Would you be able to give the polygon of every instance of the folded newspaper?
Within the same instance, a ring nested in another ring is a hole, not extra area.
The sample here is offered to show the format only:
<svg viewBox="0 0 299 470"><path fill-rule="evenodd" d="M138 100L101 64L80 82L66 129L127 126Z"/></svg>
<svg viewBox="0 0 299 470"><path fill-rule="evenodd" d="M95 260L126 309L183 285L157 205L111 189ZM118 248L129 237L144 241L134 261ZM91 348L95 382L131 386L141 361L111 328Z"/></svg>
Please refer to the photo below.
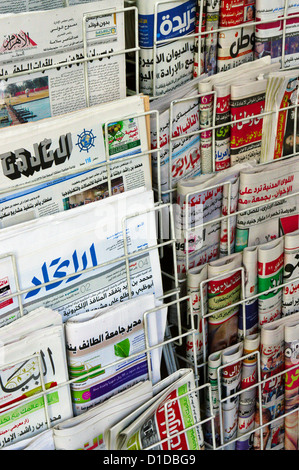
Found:
<svg viewBox="0 0 299 470"><path fill-rule="evenodd" d="M32 438L25 439L14 444L12 444L4 448L3 450L26 450L30 451L37 450L50 451L56 450L55 448L53 434L53 428L43 432Z"/></svg>
<svg viewBox="0 0 299 470"><path fill-rule="evenodd" d="M51 312L47 309L40 308L37 312L33 312L21 319L14 322L13 329L11 325L1 328L0 335L1 346L0 353L1 368L0 379L0 406L2 410L0 417L1 436L0 443L1 449L22 440L31 438L60 422L73 416L70 388L68 384L68 373L64 329L60 315L56 312ZM46 391L45 397L40 393Z"/></svg>
<svg viewBox="0 0 299 470"><path fill-rule="evenodd" d="M265 107L265 113L269 113L264 117L262 146L261 153L261 162L267 162L298 153L299 149L298 142L298 137L299 131L297 118L298 92L299 83L298 78L298 69L288 71L283 71L270 74L267 85Z"/></svg>
<svg viewBox="0 0 299 470"><path fill-rule="evenodd" d="M144 381L122 392L81 415L69 419L53 427L53 437L56 450L105 450L109 449L109 443L106 438L108 430L117 423L140 406L152 398L153 394L152 384L148 381Z"/></svg>
<svg viewBox="0 0 299 470"><path fill-rule="evenodd" d="M149 448L153 450L204 450L204 443L202 430L200 422L200 411L198 395L195 389L194 373L191 369L185 371L185 373L168 387L149 405L145 411L126 428L122 430L118 437L118 445L117 450L140 450Z"/></svg>
<svg viewBox="0 0 299 470"><path fill-rule="evenodd" d="M248 3L248 0L221 0L219 25L221 30L218 34L218 46L217 71L220 72L238 67L241 64L253 61L253 56L255 33L254 26L250 24L254 19L253 11L254 3L252 0ZM238 28L235 26L241 26Z"/></svg>
<svg viewBox="0 0 299 470"><path fill-rule="evenodd" d="M66 212L23 223L0 231L2 257L1 262L2 275L1 308L1 325L11 322L20 316L20 301L25 314L41 306L54 309L62 315L64 321L78 314L111 306L135 296L153 293L158 298L163 296L160 261L158 256L153 192L140 188ZM22 289L22 295L18 296L19 289Z"/></svg>
<svg viewBox="0 0 299 470"><path fill-rule="evenodd" d="M75 5L87 3L98 0L51 0L51 3L47 0L2 0L0 7L0 14L13 13L18 13L30 11L48 10L60 8L66 7L67 3L71 6L71 5Z"/></svg>
<svg viewBox="0 0 299 470"><path fill-rule="evenodd" d="M143 412L147 410L152 403L156 402L159 397L164 394L165 390L169 388L173 383L186 374L186 369L180 369L166 377L156 384L151 387L152 397L139 406L133 411L128 414L123 418L106 430L105 434L105 438L107 445L108 449L113 450L117 450L122 440L121 434L123 430L133 423Z"/></svg>
<svg viewBox="0 0 299 470"><path fill-rule="evenodd" d="M263 421L257 420L256 425L266 424L264 435L264 449L274 448L276 450L282 449L289 450L297 450L299 442L298 415L298 367L299 317L298 312L288 317L276 321L262 327L261 336L261 341L262 345L261 355L262 377L265 382L262 389ZM259 431L255 433L256 447L260 449ZM284 413L288 413L285 417L277 420L273 424L271 421L284 415ZM280 373L286 370L286 374Z"/></svg>
<svg viewBox="0 0 299 470"><path fill-rule="evenodd" d="M140 55L140 91L151 96L158 96L170 91L189 81L193 78L194 68L194 62L195 42L194 37L189 39L185 37L195 32L196 14L196 0L186 0L163 2L158 3L156 0L137 0L136 4L138 8L139 18L139 43L141 48Z"/></svg>
<svg viewBox="0 0 299 470"><path fill-rule="evenodd" d="M213 130L206 131L205 150L202 156L205 173L211 173L214 169L216 173L248 158L253 159L257 157L258 162L260 156L259 149L260 145L263 120L257 117L263 112L265 105L265 89L266 85L264 81L273 72L279 70L279 64L271 64L270 57L265 57L251 64L250 67L246 64L241 65L234 69L222 72L203 80L199 84L199 93L210 103L203 110L200 121L205 122L206 127L211 129L213 125L217 126L214 133L215 149L212 148L213 136ZM215 107L215 125L213 121L213 111ZM249 117L243 123L239 120ZM239 121L229 126L233 121ZM212 150L216 150L213 156ZM241 153L242 158L238 157Z"/></svg>
<svg viewBox="0 0 299 470"><path fill-rule="evenodd" d="M238 344L222 349L209 355L208 362L209 379L212 389L212 406L209 405L206 410L206 419L214 415L215 436L216 446L225 445L224 450L235 450L236 446L236 442L229 444L229 441L236 439L238 430L238 416L240 399L239 395L230 397L241 390L242 376L242 368L243 342ZM207 425L205 434L208 443L212 443L212 433L211 428L213 423Z"/></svg>
<svg viewBox="0 0 299 470"><path fill-rule="evenodd" d="M162 343L164 339L167 312L167 308L151 312L157 305L153 294L141 296L110 308L104 308L98 311L83 313L66 322L65 328L70 379L79 379L71 384L74 412L75 416L83 413L97 404L141 381L149 379L155 385L161 378L161 347L147 350Z"/></svg>
<svg viewBox="0 0 299 470"><path fill-rule="evenodd" d="M266 165L258 166L252 169L242 171L240 175L240 182L237 223L236 240L236 251L241 251L248 246L255 246L266 243L280 236L291 232L298 229L298 213L299 209L298 202L299 179L298 166L298 157L289 160Z"/></svg>
<svg viewBox="0 0 299 470"><path fill-rule="evenodd" d="M123 8L123 0L99 1L46 11L37 11L15 15L0 15L0 65L1 111L0 128L59 115L100 103L126 97L125 68L125 54L116 54L125 49L124 28L124 14L114 12Z"/></svg>
<svg viewBox="0 0 299 470"><path fill-rule="evenodd" d="M281 63L282 68L288 68L296 66L299 64L298 46L299 42L299 20L298 16L299 10L298 1L273 0L269 4L269 0L256 0L256 14L255 41L255 58L270 56L272 61ZM287 20L283 20L284 16Z"/></svg>
<svg viewBox="0 0 299 470"><path fill-rule="evenodd" d="M250 170L256 167L253 162L245 162L213 175L204 175L179 182L177 190L177 207L176 227L178 270L179 275L184 276L188 269L199 266L227 255L229 251L234 253L236 225L236 216L232 216L237 210L240 179L240 175L246 169ZM230 220L225 219L220 221L220 217L230 215Z"/></svg>
<svg viewBox="0 0 299 470"><path fill-rule="evenodd" d="M202 161L200 151L200 137L199 133L200 127L200 105L198 97L198 85L204 76L183 85L176 90L154 100L151 104L151 111L158 113L158 121L155 113L151 117L151 146L153 150L152 158L153 168L153 181L154 187L161 190L163 202L168 202L175 199L175 192L178 181L185 178L201 174L202 170ZM156 149L160 143L159 162ZM157 123L159 126L157 130ZM189 136L194 133L195 135Z"/></svg>
<svg viewBox="0 0 299 470"><path fill-rule="evenodd" d="M94 106L91 114L89 109L74 112L67 115L48 119L35 123L30 123L14 128L7 128L0 131L1 140L0 149L1 166L0 171L0 228L6 227L47 215L61 212L139 187L145 186L149 191L152 187L150 158L148 154L149 148L147 118L144 114L148 108L148 100L140 95L118 100L113 103ZM106 163L110 161L108 169Z"/></svg>

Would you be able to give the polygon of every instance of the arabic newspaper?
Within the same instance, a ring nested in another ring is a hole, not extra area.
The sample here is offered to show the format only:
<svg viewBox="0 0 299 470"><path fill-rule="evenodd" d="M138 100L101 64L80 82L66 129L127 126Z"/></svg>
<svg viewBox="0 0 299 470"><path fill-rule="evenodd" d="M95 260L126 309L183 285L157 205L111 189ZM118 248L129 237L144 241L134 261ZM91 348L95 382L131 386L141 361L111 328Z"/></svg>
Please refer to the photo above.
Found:
<svg viewBox="0 0 299 470"><path fill-rule="evenodd" d="M238 328L239 306L229 307L239 302L241 298L241 276L242 254L235 254L223 259L212 262L208 265L208 313L211 314L208 319L209 340L208 345L209 354L219 351L237 343L238 339Z"/></svg>
<svg viewBox="0 0 299 470"><path fill-rule="evenodd" d="M148 334L149 347L155 346L164 340L167 308L146 316L145 314L156 307L154 296L143 295L113 307L80 315L67 321L65 325L69 373L72 379L78 378L71 386L74 411L75 415L83 413L97 404L141 381L148 379L149 375L148 364L151 363L152 367L151 373L153 383L157 383L160 379L160 369L161 355L157 347L150 352L150 363L146 351L146 342L145 335ZM80 378L90 372L94 372L88 377Z"/></svg>
<svg viewBox="0 0 299 470"><path fill-rule="evenodd" d="M171 92L162 97L158 98L151 103L151 111L157 111L159 118L159 124L154 113L151 117L151 147L153 151L152 156L153 183L155 188L159 188L159 180L160 182L163 202L170 202L172 193L175 200L175 192L178 181L185 178L201 174L200 134L189 137L189 134L196 133L200 128L199 121L200 117L200 106L198 97L198 83L205 77L201 77L181 87L174 92ZM156 151L158 147L158 138L160 140L159 165L158 156Z"/></svg>
<svg viewBox="0 0 299 470"><path fill-rule="evenodd" d="M201 36L195 36L194 55L194 78L196 78L205 72L205 35ZM196 16L195 29L195 33L200 33L198 32L204 33L206 30L206 24L207 16L206 18L207 9L206 0L197 0ZM202 13L202 19L201 16L201 5L203 2ZM199 32L200 26L200 18L201 20L201 29Z"/></svg>
<svg viewBox="0 0 299 470"><path fill-rule="evenodd" d="M255 58L263 57L267 55L274 61L282 63L282 67L287 68L297 66L299 62L298 48L299 32L298 2L291 0L287 2L283 0L274 0L269 3L267 0L256 0L256 20L257 22L255 34ZM279 19L288 16L285 22L285 42L283 38L284 20Z"/></svg>
<svg viewBox="0 0 299 470"><path fill-rule="evenodd" d="M194 342L194 337L192 333L186 338L186 358L191 364L195 364L194 357L196 355L196 362L198 365L203 363L204 343L207 347L207 325L203 328L202 318L207 312L207 282L204 286L203 291L203 300L201 297L201 284L208 279L208 266L204 264L204 266L191 269L187 272L187 295L190 296L190 303L188 301L187 307L189 316L192 314L197 322L197 331L195 335L195 345ZM192 305L192 313L191 311L190 304ZM203 307L203 314L202 311L202 305Z"/></svg>
<svg viewBox="0 0 299 470"><path fill-rule="evenodd" d="M140 54L140 91L150 96L159 96L176 88L192 79L194 72L194 56L195 42L194 38L188 40L185 36L189 34L194 34L196 24L196 8L197 0L182 0L178 2L170 2L158 5L156 0L150 0L146 2L142 0L137 0L136 4L138 8L139 16L139 44L141 49ZM156 25L157 36L155 39L155 26ZM167 43L163 43L164 39ZM155 44L159 41L158 45Z"/></svg>
<svg viewBox="0 0 299 470"><path fill-rule="evenodd" d="M298 271L299 265L298 261L299 255L299 232L295 230L295 232L285 235L284 240L285 240L284 255L284 263L283 284L287 283L283 290L282 313L282 317L288 316L298 311L298 304L299 300L298 293L299 284L298 279L299 276ZM295 282L290 282L293 278Z"/></svg>
<svg viewBox="0 0 299 470"><path fill-rule="evenodd" d="M259 293L266 292L271 289L277 287L277 290L271 292L260 296L258 301L259 321L259 327L266 323L273 322L281 317L283 288L279 288L283 283L284 255L284 239L281 238L258 247L258 285Z"/></svg>
<svg viewBox="0 0 299 470"><path fill-rule="evenodd" d="M120 10L123 6L123 0L115 0L111 3L104 0L48 11L41 11L11 15L1 15L0 20L0 69L1 101L2 105L0 126L3 127L59 115L98 104L126 97L125 70L125 54L111 55L94 60L69 66L63 65L70 62L79 61L84 58L83 30L82 25L84 14L100 14L95 18L86 19L87 56L91 58L124 50L124 22L123 13L113 15L113 10ZM101 11L109 8L112 12L101 17ZM85 84L85 72L88 73L87 88ZM38 26L43 23L42 35Z"/></svg>
<svg viewBox="0 0 299 470"><path fill-rule="evenodd" d="M47 0L2 0L0 7L0 14L14 13L18 13L30 11L34 11L47 10L59 8L66 6L66 0L51 0L51 3ZM88 3L98 0L68 0L69 6L74 5Z"/></svg>
<svg viewBox="0 0 299 470"><path fill-rule="evenodd" d="M200 133L200 144L201 162L202 174L208 174L212 173L213 169L212 150L212 131L208 130ZM208 129L212 127L213 114L213 94L208 94L200 97L200 126L201 130ZM199 85L200 94L206 86L200 84Z"/></svg>
<svg viewBox="0 0 299 470"><path fill-rule="evenodd" d="M238 425L238 417L240 397L239 395L227 398L241 390L242 374L242 363L241 359L243 355L243 343L238 344L227 348L222 352L222 364L225 366L222 370L221 376L222 394L221 392L222 399L229 398L223 402L222 406L223 416L223 439L224 443L231 441L237 437ZM236 442L226 445L225 450L235 450L236 446Z"/></svg>
<svg viewBox="0 0 299 470"><path fill-rule="evenodd" d="M298 139L298 123L296 126L296 111L295 107L298 103L298 89L299 85L298 78L298 71L294 71L273 73L269 76L266 93L265 112L268 113L275 110L277 112L266 115L264 119L262 148L261 151L261 162L266 162L274 160L297 153L299 149L297 141ZM293 137L297 135L296 139Z"/></svg>
<svg viewBox="0 0 299 470"><path fill-rule="evenodd" d="M204 440L201 425L195 426L200 420L200 415L199 400L196 392L193 391L195 387L194 374L192 370L189 370L162 394L144 413L121 433L122 439L120 450L141 450L153 446L153 450L204 450ZM167 430L166 419L168 423L169 434L167 436Z"/></svg>
<svg viewBox="0 0 299 470"><path fill-rule="evenodd" d="M258 247L250 247L243 250L243 265L245 273L245 298L249 300L245 304L245 326L243 316L240 312L239 321L239 338L245 338L256 333L258 330L258 298L256 297L250 300L250 298L256 296L258 293Z"/></svg>
<svg viewBox="0 0 299 470"><path fill-rule="evenodd" d="M211 384L212 398L212 411L207 395L206 398L206 418L211 417L213 412L214 417L213 422L208 422L205 427L205 437L208 444L212 445L212 426L214 426L215 434L215 442L217 447L228 442L237 437L239 400L239 396L230 397L241 389L241 379L242 363L241 359L243 354L243 344L239 343L210 354L208 358L208 367L209 383ZM224 450L235 450L236 443L231 443L224 446Z"/></svg>
<svg viewBox="0 0 299 470"><path fill-rule="evenodd" d="M259 163L262 143L263 118L258 116L264 112L266 95L267 79L254 81L252 84L247 81L242 84L231 86L231 121L239 121L242 119L249 118L241 122L237 122L231 126L230 153L232 166L243 161L255 160Z"/></svg>
<svg viewBox="0 0 299 470"><path fill-rule="evenodd" d="M140 406L146 401L151 399L153 395L151 382L147 381L135 385L128 390L124 391L80 415L69 419L55 426L53 430L54 440L56 450L106 450L110 448L106 439L106 430Z"/></svg>
<svg viewBox="0 0 299 470"><path fill-rule="evenodd" d="M36 218L67 210L136 188L145 186L149 191L152 186L150 174L150 157L146 155L138 156L149 151L146 117L134 117L145 112L146 102L142 96L134 96L127 99L116 101L115 105L105 104L94 106L92 115L86 110L77 111L69 115L52 118L36 123L25 124L16 128L3 129L0 147L1 160L0 177L0 187L2 191L0 198L0 224L1 228L13 225ZM109 193L107 163L108 159L116 161L109 166L109 177L111 181L111 188ZM106 146L105 130L106 124L109 143ZM127 114L127 107L130 106L131 118ZM119 158L126 159L119 162Z"/></svg>
<svg viewBox="0 0 299 470"><path fill-rule="evenodd" d="M240 175L240 186L238 210L240 213L237 218L236 251L241 251L248 246L255 246L266 243L280 236L298 229L298 209L297 196L285 198L282 197L298 192L299 186L299 175L297 169L298 161L298 157L294 157L293 159L272 164L257 166L255 169L242 171Z"/></svg>
<svg viewBox="0 0 299 470"><path fill-rule="evenodd" d="M213 33L213 31L219 29L220 2L220 0L207 0L206 31L211 33L205 36L205 72L209 74L209 75L213 75L217 73L218 37L218 33Z"/></svg>
<svg viewBox="0 0 299 470"><path fill-rule="evenodd" d="M178 271L179 275L184 275L188 269L213 261L228 254L228 234L231 233L231 250L235 243L235 228L233 216L229 228L227 220L218 221L220 217L228 213L228 203L230 199L231 215L237 206L236 201L239 185L240 172L245 168L252 167L249 161L214 175L203 175L199 177L187 179L178 183L177 190L177 206L176 229Z"/></svg>
<svg viewBox="0 0 299 470"><path fill-rule="evenodd" d="M297 317L297 321L285 325L285 366L286 370L291 369L286 375L285 392L285 409L286 413L296 409L298 410L290 414L285 417L285 450L298 450L299 446L298 406L299 402L298 390L299 386L298 376L299 374L299 367L294 369L295 366L299 366L298 350L299 338L299 322Z"/></svg>
<svg viewBox="0 0 299 470"><path fill-rule="evenodd" d="M262 401L263 411L262 409L263 420L261 424L259 416L255 425L270 424L264 428L265 435L264 438L264 449L276 448L276 450L284 448L285 431L284 428L284 419L279 420L272 423L273 420L283 415L285 411L284 406L284 397L285 379L284 375L276 375L284 371L285 366L284 351L284 331L282 326L276 326L276 321L262 327L261 332L261 369L262 381L267 380L262 386ZM260 432L256 431L254 438L254 449L261 449L260 436Z"/></svg>
<svg viewBox="0 0 299 470"><path fill-rule="evenodd" d="M156 384L152 386L152 397L139 406L133 411L126 415L123 419L119 420L116 424L107 429L105 433L105 437L108 449L113 450L119 450L124 440L122 435L123 431L131 425L153 404L162 396L164 396L165 392L172 386L172 384L188 373L190 371L187 369L178 369L178 370L166 377Z"/></svg>
<svg viewBox="0 0 299 470"><path fill-rule="evenodd" d="M55 450L53 435L53 430L49 428L49 430L42 432L36 436L32 438L24 439L16 443L3 448L2 450L38 450L51 451Z"/></svg>
<svg viewBox="0 0 299 470"><path fill-rule="evenodd" d="M209 421L204 425L204 430L205 440L211 447L213 444L213 429L214 427L215 438L215 442L216 446L220 446L220 413L219 392L218 377L217 372L222 363L221 351L208 355L208 382L211 386L211 390L212 404L210 401L209 395L207 392L205 395L205 407L206 419L214 416L214 419Z"/></svg>
<svg viewBox="0 0 299 470"><path fill-rule="evenodd" d="M272 345L270 348L266 348L265 354L266 358L264 362L269 376L273 376L272 381L267 383L271 385L271 391L276 386L276 402L274 393L266 395L267 400L266 405L267 409L269 401L270 414L268 412L268 421L287 413L283 419L278 421L280 427L279 431L274 426L274 422L267 427L267 432L265 437L270 441L267 446L282 448L286 450L294 450L298 449L298 438L299 434L298 425L298 367L299 314L295 313L262 327L262 332L266 338L265 342ZM271 374L271 369L277 366L276 362L278 357L283 361L283 365L275 370ZM287 372L277 377L274 375L282 370ZM270 385L266 391L269 392ZM285 406L283 408L283 397ZM260 422L256 420L257 426Z"/></svg>
<svg viewBox="0 0 299 470"><path fill-rule="evenodd" d="M30 315L21 322L25 325L26 333L16 330L10 335L5 331L5 327L1 328L1 379L0 394L1 408L11 407L1 412L0 419L1 436L0 441L1 448L24 439L30 438L47 429L49 425L69 418L73 415L69 385L64 385L68 380L68 374L64 331L60 316L57 312L54 326L50 315L48 326L43 319L44 327L38 329L37 322L33 323ZM46 395L49 423L46 416L44 397L38 395L42 390L43 383L48 391ZM39 315L44 317L48 313L40 308Z"/></svg>
<svg viewBox="0 0 299 470"><path fill-rule="evenodd" d="M123 232L126 226L128 259L132 296L154 293L158 299L163 295L160 263L157 246L153 193L142 189L137 189L66 212L45 217L2 230L0 232L2 254L13 253L18 265L20 289L26 291L20 296L25 314L42 305L58 311L62 316L64 322L75 315L111 306L118 302L123 302L129 298ZM19 303L16 296L9 296L17 291L12 257L4 257L1 262L5 288L2 292L1 305L1 324L9 323L19 316ZM126 216L126 224L121 224Z"/></svg>
<svg viewBox="0 0 299 470"><path fill-rule="evenodd" d="M227 70L238 67L241 64L253 61L253 51L255 35L254 26L244 24L252 22L255 19L247 14L251 15L251 9L254 3L246 4L245 0L221 0L219 25L222 30L218 35L218 49L217 72L221 72ZM228 29L232 26L237 26L240 25L240 28Z"/></svg>
<svg viewBox="0 0 299 470"><path fill-rule="evenodd" d="M260 61L257 70L252 63L249 70L247 65L239 66L237 70L233 70L235 77L225 81L215 81L214 88L217 94L217 102L216 125L224 124L224 126L217 129L215 135L216 159L216 171L220 171L243 160L244 156L254 159L258 162L260 158L260 150L262 134L261 128L263 121L256 117L255 119L234 124L228 124L235 120L242 119L249 114L253 117L257 116L263 112L265 107L265 97L263 94L264 89L262 83L266 85L263 79L267 79L269 74L278 69L277 64L270 64L269 60L263 64ZM222 77L229 76L228 72L225 72ZM250 129L254 123L254 130ZM253 147L259 147L253 151Z"/></svg>
<svg viewBox="0 0 299 470"><path fill-rule="evenodd" d="M231 136L229 123L233 120L233 116L231 112L231 89L233 85L238 86L242 83L247 83L248 88L252 86L254 90L257 79L267 78L270 73L279 69L279 64L271 64L270 58L265 57L251 64L249 69L247 64L240 65L237 69L233 69L222 72L201 81L199 85L199 90L200 94L206 95L206 100L210 101L212 96L212 102L208 109L209 113L205 118L207 122L212 128L213 120L213 110L215 105L215 125L217 126L215 130L215 172L221 171L231 166ZM210 158L207 168L213 168L212 156L212 131L210 131L210 140L209 144L210 152L209 156ZM204 154L203 156L203 167L204 165Z"/></svg>
<svg viewBox="0 0 299 470"><path fill-rule="evenodd" d="M257 387L241 393L240 398L238 426L238 437L241 437L236 444L236 450L252 450L252 442L251 435L243 437L243 439L241 436L248 433L249 431L254 429L255 423L255 413L256 407ZM244 340L244 350L243 355L244 357L252 353L253 355L242 361L242 373L241 390L245 390L258 383L257 371L258 363L258 356L255 352L259 351L260 345L260 334L248 335Z"/></svg>

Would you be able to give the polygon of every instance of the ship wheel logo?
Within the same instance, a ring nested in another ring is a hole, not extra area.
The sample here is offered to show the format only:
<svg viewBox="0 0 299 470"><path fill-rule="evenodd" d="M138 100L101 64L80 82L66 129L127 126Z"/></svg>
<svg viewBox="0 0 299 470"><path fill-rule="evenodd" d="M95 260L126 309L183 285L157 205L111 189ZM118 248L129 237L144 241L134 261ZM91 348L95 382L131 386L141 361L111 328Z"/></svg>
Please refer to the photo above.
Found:
<svg viewBox="0 0 299 470"><path fill-rule="evenodd" d="M96 138L97 137L93 134L92 130L88 131L85 128L84 131L80 134L78 136L78 141L76 145L79 147L81 153L83 151L88 153L91 148L95 147L94 142Z"/></svg>

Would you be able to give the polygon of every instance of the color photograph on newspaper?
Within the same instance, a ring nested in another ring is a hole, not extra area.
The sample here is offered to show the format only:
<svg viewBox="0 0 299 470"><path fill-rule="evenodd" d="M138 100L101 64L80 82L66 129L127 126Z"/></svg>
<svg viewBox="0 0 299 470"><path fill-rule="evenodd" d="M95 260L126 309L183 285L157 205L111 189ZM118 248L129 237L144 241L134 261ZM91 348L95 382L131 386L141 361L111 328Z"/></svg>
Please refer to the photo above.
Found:
<svg viewBox="0 0 299 470"><path fill-rule="evenodd" d="M0 83L0 128L22 124L39 120L51 117L51 109L49 91L49 81L47 76L43 76L41 77L13 82L8 83L3 80Z"/></svg>

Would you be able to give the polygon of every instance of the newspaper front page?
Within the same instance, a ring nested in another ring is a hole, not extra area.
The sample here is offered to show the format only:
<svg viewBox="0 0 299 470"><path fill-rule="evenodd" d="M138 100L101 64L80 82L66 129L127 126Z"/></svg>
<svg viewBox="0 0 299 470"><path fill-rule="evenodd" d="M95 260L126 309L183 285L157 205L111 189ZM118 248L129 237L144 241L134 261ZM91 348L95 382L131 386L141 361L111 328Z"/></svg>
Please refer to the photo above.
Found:
<svg viewBox="0 0 299 470"><path fill-rule="evenodd" d="M40 217L75 208L139 187L146 187L149 191L152 187L149 154L138 156L149 151L146 117L135 117L145 112L145 101L140 95L115 102L115 106L106 104L95 106L91 117L88 110L77 111L66 116L48 119L42 122L26 124L17 128L10 128L0 131L3 137L0 146L1 165L0 170L0 227L3 228ZM109 160L113 162L107 169L105 163ZM130 106L131 118L127 113L128 106ZM112 185L109 189L109 179Z"/></svg>
<svg viewBox="0 0 299 470"><path fill-rule="evenodd" d="M0 128L55 116L102 103L126 97L125 70L125 55L108 55L125 49L124 38L124 15L112 13L123 7L123 0L115 0L111 3L105 0L48 11L41 11L11 15L0 16L0 75L1 101ZM97 56L108 54L104 57L83 63L74 63L84 59L84 24L86 29L86 56L91 59ZM101 16L101 11L108 10L112 12ZM86 20L84 14L95 16ZM73 65L65 66L73 61ZM42 32L39 26L43 25Z"/></svg>
<svg viewBox="0 0 299 470"><path fill-rule="evenodd" d="M262 423L258 420L258 424L267 424L264 429L265 438L264 439L264 449L267 450L273 448L277 450L284 448L285 431L284 426L284 418L283 418L272 423L273 420L284 414L285 410L285 394L284 385L285 379L284 375L277 375L284 370L285 366L284 351L284 330L282 326L276 326L276 321L262 327L261 332L261 366L262 380L266 380L262 387L262 402L263 408L262 413L263 419ZM261 449L260 445L259 430L254 435L254 447Z"/></svg>

